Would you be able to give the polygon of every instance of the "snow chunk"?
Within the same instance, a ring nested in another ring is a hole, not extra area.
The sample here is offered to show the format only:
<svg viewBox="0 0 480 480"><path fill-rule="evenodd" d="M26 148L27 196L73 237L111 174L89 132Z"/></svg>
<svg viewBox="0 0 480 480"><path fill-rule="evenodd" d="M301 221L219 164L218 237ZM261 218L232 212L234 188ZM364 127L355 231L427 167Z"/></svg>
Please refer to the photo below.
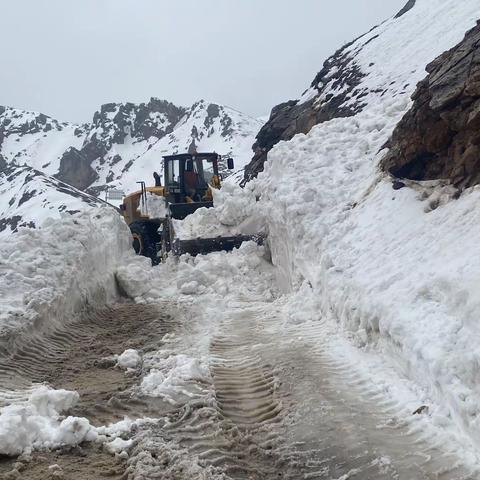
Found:
<svg viewBox="0 0 480 480"><path fill-rule="evenodd" d="M77 445L84 441L92 441L97 439L98 435L87 419L70 416L64 419L61 418L60 413L71 408L78 402L79 396L77 392L62 390L52 390L43 386L35 390L25 404L11 405L0 409L0 454L12 456L30 452L34 449L51 448L56 448L67 445Z"/></svg>
<svg viewBox="0 0 480 480"><path fill-rule="evenodd" d="M113 454L116 453L120 453L129 449L130 449L133 444L134 443L132 439L126 440L123 439L119 437L118 437L113 440L109 442L106 443L105 446L108 452Z"/></svg>
<svg viewBox="0 0 480 480"><path fill-rule="evenodd" d="M172 355L165 358L154 357L152 360L152 368L147 376L145 376L140 386L141 390L144 394L156 397L160 397L173 404L177 404L179 395L187 396L189 398L196 397L205 392L198 384L207 384L211 383L211 377L207 362L181 354L179 355Z"/></svg>
<svg viewBox="0 0 480 480"><path fill-rule="evenodd" d="M174 227L177 237L183 239L208 238L220 236L228 236L240 234L244 234L249 235L263 233L265 222L260 218L254 216L259 212L254 209L256 200L254 195L250 190L240 188L238 185L225 183L220 190L213 189L213 194L214 208L203 208L199 209L192 214L188 216L183 220L174 220ZM252 222L255 217L256 222Z"/></svg>
<svg viewBox="0 0 480 480"><path fill-rule="evenodd" d="M131 349L127 349L119 356L117 360L117 364L120 368L129 369L134 369L138 367L141 363L141 357L137 350Z"/></svg>

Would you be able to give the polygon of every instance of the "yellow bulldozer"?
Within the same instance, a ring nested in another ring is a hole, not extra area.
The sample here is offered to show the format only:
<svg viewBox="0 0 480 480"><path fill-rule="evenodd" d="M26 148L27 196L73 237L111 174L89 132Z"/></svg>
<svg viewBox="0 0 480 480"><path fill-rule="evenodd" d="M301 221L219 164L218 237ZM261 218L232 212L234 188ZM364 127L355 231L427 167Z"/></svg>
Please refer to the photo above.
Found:
<svg viewBox="0 0 480 480"><path fill-rule="evenodd" d="M182 220L201 207L209 208L213 206L212 189L219 189L221 185L221 176L219 172L219 163L221 156L216 153L187 153L163 156L164 184L158 174L154 172L155 186L146 186L144 181L140 182L140 189L126 196L120 206L120 210L132 233L132 244L136 253L150 258L155 265L170 253L177 255L188 253L192 255L204 254L221 250L229 251L241 245L244 241L256 239L248 235L223 236L185 240L176 237L173 220ZM152 195L164 199L163 208L160 213L148 206ZM233 158L227 158L227 168L230 170L234 168Z"/></svg>

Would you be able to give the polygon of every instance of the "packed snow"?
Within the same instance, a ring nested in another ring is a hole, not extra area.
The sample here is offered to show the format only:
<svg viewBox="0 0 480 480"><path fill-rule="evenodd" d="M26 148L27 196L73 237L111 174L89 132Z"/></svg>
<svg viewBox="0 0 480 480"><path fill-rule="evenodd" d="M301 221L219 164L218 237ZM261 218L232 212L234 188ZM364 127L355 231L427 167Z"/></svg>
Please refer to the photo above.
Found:
<svg viewBox="0 0 480 480"><path fill-rule="evenodd" d="M130 243L130 234L127 226L117 212L109 208L101 208L72 215L66 215L58 220L46 219L39 229L20 228L15 237L15 242L5 242L0 247L0 333L5 334L19 329L38 328L48 328L53 323L66 321L87 304L96 306L116 297L115 271L124 256L133 256Z"/></svg>

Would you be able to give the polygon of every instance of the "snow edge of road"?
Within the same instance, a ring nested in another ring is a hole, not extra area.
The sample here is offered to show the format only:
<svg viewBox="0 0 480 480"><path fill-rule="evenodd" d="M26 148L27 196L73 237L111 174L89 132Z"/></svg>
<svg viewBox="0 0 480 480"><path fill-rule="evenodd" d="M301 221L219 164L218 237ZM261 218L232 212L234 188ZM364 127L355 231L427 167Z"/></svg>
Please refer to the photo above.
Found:
<svg viewBox="0 0 480 480"><path fill-rule="evenodd" d="M9 242L0 246L0 330L0 336L7 339L13 335L23 334L34 327L37 331L57 327L68 321L87 306L93 306L106 303L118 295L115 274L118 267L131 252L128 228L121 217L113 209L99 208L72 215L66 215L60 219L49 219L38 229L21 228L18 233L12 236Z"/></svg>

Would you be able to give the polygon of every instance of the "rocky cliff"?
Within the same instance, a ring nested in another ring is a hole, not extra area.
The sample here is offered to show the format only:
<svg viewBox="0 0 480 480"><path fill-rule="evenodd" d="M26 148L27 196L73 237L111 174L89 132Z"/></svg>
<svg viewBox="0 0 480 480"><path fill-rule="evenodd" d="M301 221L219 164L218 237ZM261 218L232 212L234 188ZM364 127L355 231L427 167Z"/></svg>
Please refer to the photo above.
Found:
<svg viewBox="0 0 480 480"><path fill-rule="evenodd" d="M463 188L480 183L480 22L476 27L469 31L462 42L450 50L444 53L427 66L428 76L420 82L413 96L413 106L403 118L395 130L389 143L389 152L382 162L382 167L396 177L418 180L446 179L459 188Z"/></svg>

